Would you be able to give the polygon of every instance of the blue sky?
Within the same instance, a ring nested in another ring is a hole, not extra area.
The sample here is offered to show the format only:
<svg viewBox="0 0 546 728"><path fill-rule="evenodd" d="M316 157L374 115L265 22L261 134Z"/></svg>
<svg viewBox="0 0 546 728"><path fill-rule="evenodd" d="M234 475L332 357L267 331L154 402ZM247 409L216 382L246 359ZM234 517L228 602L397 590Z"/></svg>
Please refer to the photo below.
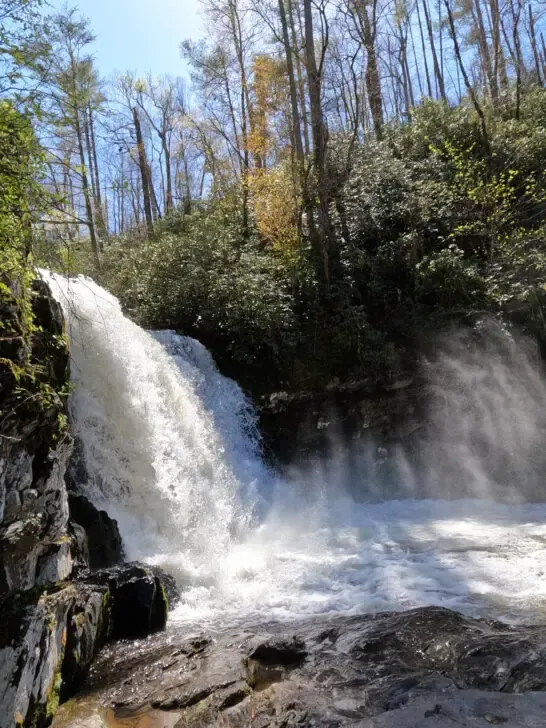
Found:
<svg viewBox="0 0 546 728"><path fill-rule="evenodd" d="M133 70L142 75L149 70L156 74L185 75L185 67L179 52L180 42L186 38L198 39L202 34L202 22L198 0L72 0L68 5L78 7L82 14L90 19L92 28L97 37L93 50L99 69L104 76L109 76L115 71ZM50 0L50 5L57 9L65 6L67 0Z"/></svg>

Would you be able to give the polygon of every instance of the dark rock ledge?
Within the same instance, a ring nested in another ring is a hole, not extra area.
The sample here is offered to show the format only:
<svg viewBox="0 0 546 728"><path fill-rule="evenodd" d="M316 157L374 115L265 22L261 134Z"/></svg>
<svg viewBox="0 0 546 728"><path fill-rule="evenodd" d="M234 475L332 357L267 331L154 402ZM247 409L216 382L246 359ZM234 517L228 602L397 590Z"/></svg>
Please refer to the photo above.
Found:
<svg viewBox="0 0 546 728"><path fill-rule="evenodd" d="M66 700L81 686L98 651L108 640L119 638L137 638L165 628L168 610L167 598L160 574L138 564L127 564L122 566L88 574L71 582L60 583L13 594L0 602L0 728L38 728L49 725L60 703ZM171 584L166 576L165 583Z"/></svg>
<svg viewBox="0 0 546 728"><path fill-rule="evenodd" d="M212 633L191 633L185 625L137 643L119 643L106 647L95 662L83 691L60 709L53 728L100 728L105 725L164 728L295 728L300 725L327 728L358 726L367 728L489 728L492 724L513 728L540 728L546 725L546 627L509 627L497 622L471 619L443 608L422 608L399 614L319 618L295 624L250 624Z"/></svg>

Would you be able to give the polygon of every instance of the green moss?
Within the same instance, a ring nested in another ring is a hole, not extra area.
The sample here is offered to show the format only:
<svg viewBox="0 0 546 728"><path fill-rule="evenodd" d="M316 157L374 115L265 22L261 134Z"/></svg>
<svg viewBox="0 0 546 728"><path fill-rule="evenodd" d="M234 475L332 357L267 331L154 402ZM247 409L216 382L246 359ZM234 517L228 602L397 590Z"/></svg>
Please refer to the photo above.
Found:
<svg viewBox="0 0 546 728"><path fill-rule="evenodd" d="M62 683L62 677L60 668L55 674L51 685L46 705L46 716L49 720L53 718L58 709L60 701L60 694Z"/></svg>
<svg viewBox="0 0 546 728"><path fill-rule="evenodd" d="M111 616L112 608L112 599L109 589L103 594L102 607L98 616L97 633L97 645L99 645L110 636L112 624Z"/></svg>

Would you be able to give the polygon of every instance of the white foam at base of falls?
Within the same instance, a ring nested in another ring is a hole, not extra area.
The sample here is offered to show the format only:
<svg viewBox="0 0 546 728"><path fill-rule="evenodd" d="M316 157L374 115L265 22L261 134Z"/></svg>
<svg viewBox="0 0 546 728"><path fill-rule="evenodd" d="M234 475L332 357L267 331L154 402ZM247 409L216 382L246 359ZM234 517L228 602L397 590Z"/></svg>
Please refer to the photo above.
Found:
<svg viewBox="0 0 546 728"><path fill-rule="evenodd" d="M257 612L279 618L330 611L373 612L435 603L478 615L491 615L510 620L538 620L546 610L546 504L503 504L484 499L406 499L356 504L341 485L321 482L317 477L279 483L261 460L255 430L255 414L238 386L218 373L209 353L197 341L168 332L147 333L123 315L118 301L88 278L68 279L45 274L66 313L71 343L73 392L70 401L74 432L82 441L88 473L87 495L118 520L127 557L158 564L175 575L183 591L183 601L172 617L192 621L238 618ZM367 478L366 472L354 472L355 485Z"/></svg>

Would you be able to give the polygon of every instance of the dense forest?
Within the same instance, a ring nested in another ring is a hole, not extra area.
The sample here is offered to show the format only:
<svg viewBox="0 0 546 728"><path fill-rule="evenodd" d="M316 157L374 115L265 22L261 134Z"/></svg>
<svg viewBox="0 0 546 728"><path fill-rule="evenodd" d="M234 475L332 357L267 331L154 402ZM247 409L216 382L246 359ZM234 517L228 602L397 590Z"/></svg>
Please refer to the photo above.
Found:
<svg viewBox="0 0 546 728"><path fill-rule="evenodd" d="M415 355L440 328L473 321L485 312L515 322L544 343L546 158L546 49L542 4L525 0L229 0L202 0L208 39L181 40L180 51L190 78L158 77L127 72L105 80L96 69L91 23L73 8L51 16L41 0L4 0L0 14L0 128L2 172L1 265L10 280L27 274L30 264L89 275L111 290L139 323L151 328L170 328L195 336L212 350L224 370L257 394L277 389L315 389L337 380L394 380L413 368Z"/></svg>

